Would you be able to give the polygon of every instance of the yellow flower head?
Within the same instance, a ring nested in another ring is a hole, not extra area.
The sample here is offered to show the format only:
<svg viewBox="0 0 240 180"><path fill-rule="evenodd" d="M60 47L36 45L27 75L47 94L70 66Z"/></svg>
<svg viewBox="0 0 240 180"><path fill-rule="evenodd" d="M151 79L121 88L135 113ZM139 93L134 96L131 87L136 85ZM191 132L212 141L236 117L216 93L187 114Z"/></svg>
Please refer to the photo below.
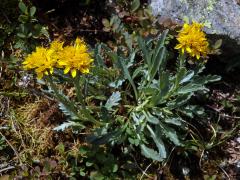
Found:
<svg viewBox="0 0 240 180"><path fill-rule="evenodd" d="M53 40L55 41L52 41L50 45L50 49L54 50L55 52L59 52L63 50L63 45L64 43L58 40Z"/></svg>
<svg viewBox="0 0 240 180"><path fill-rule="evenodd" d="M23 64L23 68L26 70L35 70L38 79L41 79L45 73L45 75L49 75L49 73L47 72L53 73L53 67L54 67L56 63L56 59L52 57L54 53L54 51L50 49L48 49L41 47L37 47L35 52L34 52L26 57L26 58L22 64Z"/></svg>
<svg viewBox="0 0 240 180"><path fill-rule="evenodd" d="M72 46L68 46L64 47L59 56L58 65L59 67L64 69L64 74L66 74L69 72L71 72L72 77L75 77L77 73L77 71L79 71L84 74L90 73L89 72L89 70L92 64L93 60L90 53L89 54L88 49L84 41L78 38L77 38L74 45Z"/></svg>
<svg viewBox="0 0 240 180"><path fill-rule="evenodd" d="M198 60L201 56L205 57L209 52L209 44L206 38L206 36L202 29L204 25L194 22L190 25L185 23L182 29L179 33L177 39L179 43L175 48L176 49L180 49L182 53L186 52L191 55L189 56L196 57Z"/></svg>
<svg viewBox="0 0 240 180"><path fill-rule="evenodd" d="M51 42L49 50L52 51L52 58L55 59L53 60L57 62L59 58L60 54L63 49L63 44L65 43L58 41L60 40L55 40Z"/></svg>

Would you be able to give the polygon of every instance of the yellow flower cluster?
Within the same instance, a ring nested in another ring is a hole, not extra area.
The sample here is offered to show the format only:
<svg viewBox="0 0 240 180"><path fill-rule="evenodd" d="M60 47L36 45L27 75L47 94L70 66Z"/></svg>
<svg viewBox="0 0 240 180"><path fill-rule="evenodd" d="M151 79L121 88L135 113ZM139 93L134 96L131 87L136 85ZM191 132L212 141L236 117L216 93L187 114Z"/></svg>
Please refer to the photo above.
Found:
<svg viewBox="0 0 240 180"><path fill-rule="evenodd" d="M42 79L43 75L48 75L53 73L54 68L57 68L64 69L64 74L71 72L72 78L76 77L78 71L84 74L90 73L89 72L89 70L92 64L93 60L84 41L78 38L77 38L74 45L68 46L63 47L63 42L58 41L54 41L51 43L49 48L39 47L36 48L36 51L31 54L27 56L23 63L22 63L25 70L35 70L38 79Z"/></svg>
<svg viewBox="0 0 240 180"><path fill-rule="evenodd" d="M204 25L194 22L190 25L185 23L182 29L179 33L177 39L179 43L175 48L176 49L180 49L182 53L186 52L191 55L189 56L196 57L198 60L201 56L205 57L209 52L209 44L207 40L206 35L203 31L202 29Z"/></svg>

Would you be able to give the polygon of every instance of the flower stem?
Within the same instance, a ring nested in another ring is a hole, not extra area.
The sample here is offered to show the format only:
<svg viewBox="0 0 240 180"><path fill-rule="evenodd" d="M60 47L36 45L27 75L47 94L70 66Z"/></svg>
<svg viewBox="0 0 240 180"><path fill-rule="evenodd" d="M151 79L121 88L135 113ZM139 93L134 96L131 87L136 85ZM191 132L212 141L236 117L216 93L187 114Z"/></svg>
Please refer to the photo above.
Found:
<svg viewBox="0 0 240 180"><path fill-rule="evenodd" d="M79 72L76 77L75 79L74 77L74 84L76 91L77 98L79 102L80 102L83 109L87 109L86 108L84 100L84 97L82 96L80 84L80 77Z"/></svg>

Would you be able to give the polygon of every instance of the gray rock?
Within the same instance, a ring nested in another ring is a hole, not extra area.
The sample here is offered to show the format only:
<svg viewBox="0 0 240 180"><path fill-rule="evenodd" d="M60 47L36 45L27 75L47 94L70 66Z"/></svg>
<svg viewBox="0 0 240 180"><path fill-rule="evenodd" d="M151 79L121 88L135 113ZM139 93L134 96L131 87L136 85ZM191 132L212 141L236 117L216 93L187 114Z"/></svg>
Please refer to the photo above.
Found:
<svg viewBox="0 0 240 180"><path fill-rule="evenodd" d="M190 20L194 20L201 23L205 23L205 31L208 35L208 37L212 43L212 44L219 39L223 39L221 49L222 54L216 58L227 65L225 70L229 71L234 69L239 64L240 52L240 9L239 0L149 0L152 9L155 16L160 16L159 19L160 24L166 19L170 18L173 23L184 23L184 18L186 17ZM164 22L163 25L165 27Z"/></svg>
<svg viewBox="0 0 240 180"><path fill-rule="evenodd" d="M237 0L151 0L150 4L152 8L154 16L160 15L164 17L169 17L173 20L182 23L184 18L184 17L188 17L190 20L194 20L208 25L205 30L208 34L225 35L231 38L236 40L240 45L240 7L237 3Z"/></svg>

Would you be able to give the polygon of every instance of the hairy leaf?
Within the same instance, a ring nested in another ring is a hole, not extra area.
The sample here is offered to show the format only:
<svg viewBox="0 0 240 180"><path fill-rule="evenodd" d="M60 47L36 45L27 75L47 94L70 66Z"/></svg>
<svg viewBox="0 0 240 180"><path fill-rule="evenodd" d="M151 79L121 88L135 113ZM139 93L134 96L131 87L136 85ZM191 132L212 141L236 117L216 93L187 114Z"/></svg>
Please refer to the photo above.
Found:
<svg viewBox="0 0 240 180"><path fill-rule="evenodd" d="M120 100L121 100L121 95L119 91L115 92L114 91L107 101L105 105L105 108L109 110L112 110L112 106L113 107L118 105Z"/></svg>

